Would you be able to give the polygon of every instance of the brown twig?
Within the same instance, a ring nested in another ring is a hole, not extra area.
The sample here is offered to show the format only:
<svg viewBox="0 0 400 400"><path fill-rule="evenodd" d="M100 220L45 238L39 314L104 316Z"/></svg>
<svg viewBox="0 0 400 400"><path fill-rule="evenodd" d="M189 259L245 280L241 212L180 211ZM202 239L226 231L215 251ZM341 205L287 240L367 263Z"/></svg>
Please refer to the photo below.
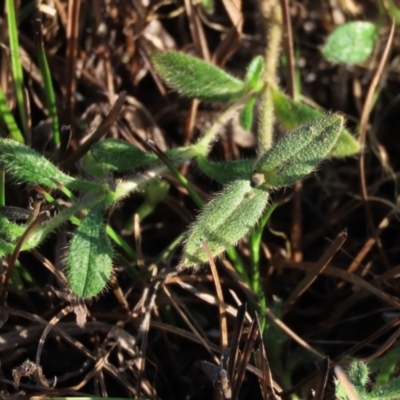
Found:
<svg viewBox="0 0 400 400"><path fill-rule="evenodd" d="M359 142L362 150L358 162L360 178L360 190L370 230L374 233L374 225L371 210L368 203L368 195L365 171L365 153L364 148L366 143L367 125L370 114L371 113L373 97L383 71L383 69L387 60L394 37L395 27L395 22L393 19L389 35L385 49L369 88L364 105L360 120L359 135Z"/></svg>
<svg viewBox="0 0 400 400"><path fill-rule="evenodd" d="M91 146L102 138L107 132L110 127L116 120L121 110L125 100L126 94L125 90L119 94L119 96L111 110L107 116L92 134L73 154L62 162L61 165L62 168L67 170L73 166L76 162L88 152Z"/></svg>
<svg viewBox="0 0 400 400"><path fill-rule="evenodd" d="M64 106L64 123L71 123L73 119L74 106L75 102L76 82L76 64L78 52L79 17L80 13L81 0L71 0L68 2L67 29L66 67L65 84L66 90Z"/></svg>
<svg viewBox="0 0 400 400"><path fill-rule="evenodd" d="M213 276L216 293L218 301L219 312L220 328L220 339L221 353L222 355L228 346L228 332L226 311L224 305L224 298L218 272L216 266L209 248L208 247L206 242L202 240L201 243L207 255L210 265L211 271Z"/></svg>

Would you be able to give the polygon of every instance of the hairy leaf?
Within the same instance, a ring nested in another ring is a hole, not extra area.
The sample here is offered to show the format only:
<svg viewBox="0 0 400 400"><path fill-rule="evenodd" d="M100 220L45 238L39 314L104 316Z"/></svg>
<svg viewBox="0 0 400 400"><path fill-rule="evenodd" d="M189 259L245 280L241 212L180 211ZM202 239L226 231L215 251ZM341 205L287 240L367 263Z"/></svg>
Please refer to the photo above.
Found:
<svg viewBox="0 0 400 400"><path fill-rule="evenodd" d="M53 164L33 149L11 139L0 139L0 163L5 167L6 171L14 177L17 181L37 184L49 188L56 189L57 187L53 180L54 179L66 186L72 183L75 179L63 173Z"/></svg>
<svg viewBox="0 0 400 400"><path fill-rule="evenodd" d="M61 183L69 189L74 190L96 191L101 190L101 185L86 180L73 178L65 174L43 156L31 148L13 140L9 139L0 139L0 162L11 176L19 182L23 182L40 185L47 188L55 189L59 188L55 182Z"/></svg>
<svg viewBox="0 0 400 400"><path fill-rule="evenodd" d="M252 180L253 186L257 186L263 182L259 180L259 175L262 174L267 185L276 188L290 185L302 179L316 168L321 161L327 156L338 139L343 123L343 117L335 115L330 115L301 126L296 130L279 141L259 159L255 166L255 174Z"/></svg>
<svg viewBox="0 0 400 400"><path fill-rule="evenodd" d="M370 56L372 52L378 37L377 28L375 24L364 21L352 21L339 26L331 33L322 49L322 53L329 61L337 63L354 64L360 63L364 61Z"/></svg>
<svg viewBox="0 0 400 400"><path fill-rule="evenodd" d="M239 118L239 122L241 126L244 130L249 131L251 130L253 122L253 111L256 98L252 97L246 102L244 106L240 112Z"/></svg>
<svg viewBox="0 0 400 400"><path fill-rule="evenodd" d="M304 124L325 116L322 112L293 100L276 89L274 89L273 94L275 115L278 120L286 129L290 131ZM359 142L352 136L350 132L343 128L335 145L329 155L333 157L343 157L357 154L360 150Z"/></svg>
<svg viewBox="0 0 400 400"><path fill-rule="evenodd" d="M109 279L112 269L112 247L104 228L103 215L105 205L102 203L94 207L84 219L76 230L72 239L68 253L66 265L68 270L68 281L73 292L80 298L88 298L98 295L105 287Z"/></svg>
<svg viewBox="0 0 400 400"><path fill-rule="evenodd" d="M155 164L158 160L157 156L151 153L145 152L124 140L112 139L107 139L98 142L92 146L91 151L93 158L107 170L112 171L122 171L142 169L148 168L150 165Z"/></svg>
<svg viewBox="0 0 400 400"><path fill-rule="evenodd" d="M257 56L251 61L248 67L245 80L247 86L250 90L259 91L263 85L262 79L262 75L265 67L264 60L262 56Z"/></svg>
<svg viewBox="0 0 400 400"><path fill-rule="evenodd" d="M206 253L201 243L202 239L205 241L213 257L218 256L229 247L235 244L247 234L255 226L262 214L267 204L269 195L265 188L251 188L249 180L237 180L225 188L218 196L205 206L198 220L191 226L188 238L183 251L183 255L181 263L182 267L191 267L208 262Z"/></svg>
<svg viewBox="0 0 400 400"><path fill-rule="evenodd" d="M113 139L107 139L97 142L91 149L91 153L94 159L101 165L103 169L110 171L118 171L122 172L126 171L145 170L155 165L160 162L156 154L142 151L134 145L123 140ZM187 160L182 154L190 152L189 147L166 150L166 155L174 162L180 163Z"/></svg>
<svg viewBox="0 0 400 400"><path fill-rule="evenodd" d="M244 159L240 160L219 162L213 162L209 161L206 157L200 156L196 158L196 160L200 169L208 176L218 182L222 184L227 184L235 180L241 179L242 180L250 179L253 171L254 160L248 159Z"/></svg>
<svg viewBox="0 0 400 400"><path fill-rule="evenodd" d="M169 86L182 94L191 98L197 98L203 101L210 102L231 102L243 95L245 88L244 82L231 76L221 69L196 57L173 51L163 52L157 51L152 54L152 61L156 70Z"/></svg>

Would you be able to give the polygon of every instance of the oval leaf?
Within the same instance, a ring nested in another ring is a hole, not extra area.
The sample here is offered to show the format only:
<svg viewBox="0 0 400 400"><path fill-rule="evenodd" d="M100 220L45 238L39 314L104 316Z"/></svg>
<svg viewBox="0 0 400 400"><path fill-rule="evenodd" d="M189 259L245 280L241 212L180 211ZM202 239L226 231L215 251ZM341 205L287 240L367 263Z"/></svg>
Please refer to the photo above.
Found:
<svg viewBox="0 0 400 400"><path fill-rule="evenodd" d="M83 220L80 225L76 230L69 249L66 264L68 272L68 280L71 288L77 297L82 298L88 298L98 295L105 287L109 279L112 269L112 247L105 230L103 220L104 204L99 204L93 208Z"/></svg>
<svg viewBox="0 0 400 400"><path fill-rule="evenodd" d="M246 102L244 106L240 112L239 118L239 122L242 128L247 131L250 131L252 127L253 121L253 112L255 101L255 97L252 97Z"/></svg>
<svg viewBox="0 0 400 400"><path fill-rule="evenodd" d="M248 160L244 159L240 160L219 162L220 163L209 161L206 157L200 156L196 159L200 170L211 178L218 182L222 184L227 184L235 180L241 179L242 180L250 180L253 171L254 161L250 159Z"/></svg>
<svg viewBox="0 0 400 400"><path fill-rule="evenodd" d="M67 187L75 181L75 179L63 173L53 164L33 149L11 139L0 139L0 161L8 173L14 177L17 181L41 185L48 188L57 189L57 185L54 183L54 179Z"/></svg>
<svg viewBox="0 0 400 400"><path fill-rule="evenodd" d="M377 28L373 23L362 21L352 21L339 26L331 33L322 49L323 54L327 60L337 63L354 64L360 63L364 61L370 56L372 52L378 37Z"/></svg>
<svg viewBox="0 0 400 400"><path fill-rule="evenodd" d="M155 154L144 152L137 147L123 140L113 139L107 139L98 142L92 146L91 151L93 158L107 170L112 171L124 171L148 168L150 165L154 164L159 160Z"/></svg>
<svg viewBox="0 0 400 400"><path fill-rule="evenodd" d="M218 256L228 248L234 245L247 234L255 226L262 214L267 204L269 195L265 188L251 188L249 180L237 180L223 190L218 196L205 206L200 216L196 222L192 224L187 241L184 248L181 266L185 268L194 266L208 262L207 256L201 242L204 239L213 257Z"/></svg>
<svg viewBox="0 0 400 400"><path fill-rule="evenodd" d="M247 86L250 90L259 91L263 85L262 78L261 80L265 67L264 60L262 56L257 56L251 61L248 67L245 80Z"/></svg>
<svg viewBox="0 0 400 400"><path fill-rule="evenodd" d="M255 165L255 174L252 180L253 186L257 186L263 182L259 180L259 174L263 174L266 185L276 188L291 185L300 180L315 169L322 160L327 156L337 140L343 124L343 117L332 115L309 123L302 126L276 143L271 149L267 151Z"/></svg>
<svg viewBox="0 0 400 400"><path fill-rule="evenodd" d="M99 163L104 170L122 172L126 171L145 170L154 166L160 162L157 155L143 151L134 145L123 140L113 139L108 139L97 142L91 149L91 153L95 161ZM174 163L180 163L190 158L190 156L186 157L183 156L190 153L190 147L171 149L165 152L166 156Z"/></svg>
<svg viewBox="0 0 400 400"><path fill-rule="evenodd" d="M196 57L177 52L169 51L167 52L154 52L151 57L156 70L169 86L182 94L191 98L197 98L203 101L210 102L231 102L237 99L243 95L245 87L244 82L235 78L219 68Z"/></svg>
<svg viewBox="0 0 400 400"><path fill-rule="evenodd" d="M293 100L289 97L285 95L277 89L273 89L273 93L274 109L276 117L283 127L290 131L304 124L325 116L323 113L304 104ZM329 154L329 156L336 157L344 157L354 155L360 152L360 146L358 141L353 137L349 131L343 128L335 145Z"/></svg>

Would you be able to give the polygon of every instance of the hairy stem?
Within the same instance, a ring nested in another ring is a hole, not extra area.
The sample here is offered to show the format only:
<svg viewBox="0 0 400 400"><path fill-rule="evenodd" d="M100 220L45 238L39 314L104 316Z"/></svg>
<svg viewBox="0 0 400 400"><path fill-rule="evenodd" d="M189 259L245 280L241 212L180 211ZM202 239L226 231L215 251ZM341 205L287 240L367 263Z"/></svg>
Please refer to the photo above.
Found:
<svg viewBox="0 0 400 400"><path fill-rule="evenodd" d="M199 150L200 154L206 156L209 152L212 145L217 139L222 129L226 124L235 114L240 107L244 105L247 101L247 100L254 94L250 92L245 95L235 102L219 116L212 126L205 134L195 146Z"/></svg>
<svg viewBox="0 0 400 400"><path fill-rule="evenodd" d="M277 67L279 58L282 33L282 13L279 0L261 0L260 7L262 14L266 21L268 36L268 43L265 55L265 68L263 76L264 86L262 97L261 114L260 118L258 152L258 157L261 157L266 151L272 147L274 114L273 99L273 94L272 89L276 84Z"/></svg>

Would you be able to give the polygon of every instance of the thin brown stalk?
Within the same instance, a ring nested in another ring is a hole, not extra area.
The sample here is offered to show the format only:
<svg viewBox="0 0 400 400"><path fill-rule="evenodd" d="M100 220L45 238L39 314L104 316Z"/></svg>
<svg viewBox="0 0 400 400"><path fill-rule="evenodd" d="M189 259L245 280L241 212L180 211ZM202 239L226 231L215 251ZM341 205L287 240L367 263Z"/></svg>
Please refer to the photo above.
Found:
<svg viewBox="0 0 400 400"><path fill-rule="evenodd" d="M35 229L45 221L48 217L47 213L39 214L37 218L29 224L23 234L19 239L11 256L9 260L7 268L2 284L3 287L1 292L0 299L0 303L3 305L7 298L7 292L6 288L11 278L13 269L17 260L23 245Z"/></svg>
<svg viewBox="0 0 400 400"><path fill-rule="evenodd" d="M61 165L64 169L68 169L72 167L76 162L88 152L91 146L102 138L107 132L110 127L116 120L121 110L125 100L126 92L121 92L119 96L111 110L107 116L97 128L85 142L69 157L63 161Z"/></svg>
<svg viewBox="0 0 400 400"><path fill-rule="evenodd" d="M368 223L372 233L374 230L374 225L371 211L368 202L368 194L365 170L365 149L367 129L367 125L372 108L373 97L381 77L393 42L395 29L395 22L393 19L388 39L386 44L385 49L374 76L368 90L362 113L360 120L359 135L359 142L362 150L358 162L360 178L360 190L367 217Z"/></svg>
<svg viewBox="0 0 400 400"><path fill-rule="evenodd" d="M286 312L294 303L311 285L328 264L339 249L340 249L347 237L347 233L348 232L344 231L339 234L322 256L308 272L305 277L301 280L284 303L283 308Z"/></svg>
<svg viewBox="0 0 400 400"><path fill-rule="evenodd" d="M76 86L76 64L78 53L79 18L80 14L81 0L71 0L68 2L67 23L67 32L66 67L65 84L66 90L64 108L64 123L72 123L74 111Z"/></svg>
<svg viewBox="0 0 400 400"><path fill-rule="evenodd" d="M224 304L224 298L218 272L214 261L211 253L208 247L206 242L202 241L202 245L207 255L210 265L211 271L213 276L216 293L218 301L219 314L220 328L220 339L221 353L222 355L228 346L228 332L226 310Z"/></svg>
<svg viewBox="0 0 400 400"><path fill-rule="evenodd" d="M276 83L276 78L280 49L282 33L282 13L280 4L278 0L271 1L263 0L260 5L261 11L265 19L268 33L267 43L268 43L265 55L265 68L263 78L265 85L262 96L261 113L260 124L259 128L258 157L261 157L266 151L272 147L273 139L274 108L273 101L272 88Z"/></svg>

